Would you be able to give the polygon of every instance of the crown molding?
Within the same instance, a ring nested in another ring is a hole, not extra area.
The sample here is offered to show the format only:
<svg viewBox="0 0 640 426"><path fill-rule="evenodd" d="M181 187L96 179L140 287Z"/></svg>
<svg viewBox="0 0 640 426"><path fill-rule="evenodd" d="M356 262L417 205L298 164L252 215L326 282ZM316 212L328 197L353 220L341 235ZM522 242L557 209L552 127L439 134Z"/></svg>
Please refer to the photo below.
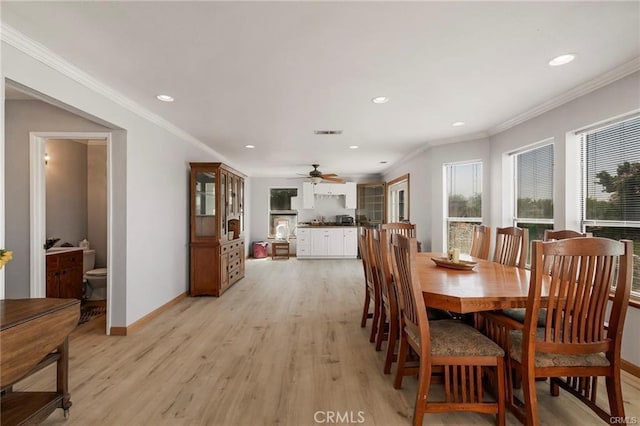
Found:
<svg viewBox="0 0 640 426"><path fill-rule="evenodd" d="M213 154L222 161L233 167L229 160L206 144L172 123L152 112L81 70L43 45L35 41L3 22L0 22L0 40L14 47L27 55L102 96L144 119L166 130L172 134L192 144Z"/></svg>
<svg viewBox="0 0 640 426"><path fill-rule="evenodd" d="M541 104L510 119L488 130L488 135L492 136L502 132L533 118L596 90L627 76L640 70L640 56L630 61L578 86L575 87Z"/></svg>

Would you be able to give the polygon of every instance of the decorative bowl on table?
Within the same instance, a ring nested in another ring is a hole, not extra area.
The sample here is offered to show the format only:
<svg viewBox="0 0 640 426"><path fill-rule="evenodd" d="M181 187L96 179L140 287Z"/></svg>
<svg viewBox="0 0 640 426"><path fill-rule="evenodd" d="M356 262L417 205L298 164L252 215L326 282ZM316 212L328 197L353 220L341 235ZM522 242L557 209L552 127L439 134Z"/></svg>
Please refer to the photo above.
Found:
<svg viewBox="0 0 640 426"><path fill-rule="evenodd" d="M452 269L463 270L472 270L477 264L476 262L464 260L459 260L458 262L454 262L446 257L432 257L431 260L438 266Z"/></svg>

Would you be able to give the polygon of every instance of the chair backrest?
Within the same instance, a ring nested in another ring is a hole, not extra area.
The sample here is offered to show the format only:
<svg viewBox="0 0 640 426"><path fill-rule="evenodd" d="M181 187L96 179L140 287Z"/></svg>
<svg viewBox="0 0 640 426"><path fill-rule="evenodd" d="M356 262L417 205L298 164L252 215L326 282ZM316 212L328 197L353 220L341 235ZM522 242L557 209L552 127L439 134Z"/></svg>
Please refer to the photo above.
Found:
<svg viewBox="0 0 640 426"><path fill-rule="evenodd" d="M367 286L373 291L373 279L370 261L369 249L368 236L368 230L364 229L358 236L358 243L360 255L362 261L365 279Z"/></svg>
<svg viewBox="0 0 640 426"><path fill-rule="evenodd" d="M416 267L417 245L415 238L408 238L395 232L391 237L391 246L394 276L398 290L398 300L401 311L401 326L412 330L414 335L420 336L421 350L421 356L428 357L431 350L429 332L429 327L426 308Z"/></svg>
<svg viewBox="0 0 640 426"><path fill-rule="evenodd" d="M496 228L496 242L493 261L501 264L523 268L525 267L528 247L528 229L515 227L507 227L503 228Z"/></svg>
<svg viewBox="0 0 640 426"><path fill-rule="evenodd" d="M532 267L523 334L523 361L532 360L536 351L566 354L606 353L610 362L619 361L622 330L631 290L633 243L627 240L617 241L604 238L588 238L580 237L550 242L534 241L532 247ZM536 342L537 318L540 309L543 283L547 284L549 294L543 340ZM611 286L617 269L617 278L614 299L608 321L608 331L605 331L605 312ZM549 278L544 268L545 256L554 256Z"/></svg>
<svg viewBox="0 0 640 426"><path fill-rule="evenodd" d="M583 233L571 230L550 230L546 229L544 233L543 241L555 241L567 239L591 236L591 234ZM545 257L545 272L550 273L551 266L553 262L553 256L549 255Z"/></svg>
<svg viewBox="0 0 640 426"><path fill-rule="evenodd" d="M389 255L389 245L385 243L387 242L386 230L379 230L375 229L370 233L371 239L370 247L374 265L372 269L376 271L381 290L381 294L383 301L393 312L397 312L397 300L395 287L392 276L392 268L391 259Z"/></svg>
<svg viewBox="0 0 640 426"><path fill-rule="evenodd" d="M393 223L388 223L380 225L380 229L387 231L389 238L392 233L398 233L406 237L416 237L416 225L414 224L403 222L391 222Z"/></svg>
<svg viewBox="0 0 640 426"><path fill-rule="evenodd" d="M393 222L380 225L380 229L386 231L387 239L387 244L390 244L391 235L397 233L409 238L416 237L416 225L411 223L403 222Z"/></svg>
<svg viewBox="0 0 640 426"><path fill-rule="evenodd" d="M471 256L487 260L489 256L491 233L491 229L489 226L481 225L474 225L472 229L472 243L470 253Z"/></svg>
<svg viewBox="0 0 640 426"><path fill-rule="evenodd" d="M544 231L544 241L562 240L572 238L585 237L589 236L585 233L581 233L576 231L570 230L550 230L548 229Z"/></svg>

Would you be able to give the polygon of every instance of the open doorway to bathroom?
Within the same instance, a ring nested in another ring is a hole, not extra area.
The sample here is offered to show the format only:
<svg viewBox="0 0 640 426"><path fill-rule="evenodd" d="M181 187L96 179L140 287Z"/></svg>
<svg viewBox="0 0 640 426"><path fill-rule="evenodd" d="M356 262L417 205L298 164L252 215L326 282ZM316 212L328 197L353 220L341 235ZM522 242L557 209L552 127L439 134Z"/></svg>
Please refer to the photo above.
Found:
<svg viewBox="0 0 640 426"><path fill-rule="evenodd" d="M48 138L45 140L46 236L49 241L57 240L49 251L58 250L64 247L79 247L83 252L81 316L79 326L91 321L100 321L104 326L91 328L105 330L107 302L107 208L107 139L70 139Z"/></svg>
<svg viewBox="0 0 640 426"><path fill-rule="evenodd" d="M102 334L109 332L111 325L111 308L112 280L108 273L111 262L111 215L110 164L111 132L30 132L30 198L31 264L30 297L48 297L47 278L47 267L51 251L41 249L44 241L53 242L56 238L54 249L64 245L82 249L83 266L79 273L81 277L80 290L73 296L82 299L82 310L85 314L80 320L94 323L92 330Z"/></svg>

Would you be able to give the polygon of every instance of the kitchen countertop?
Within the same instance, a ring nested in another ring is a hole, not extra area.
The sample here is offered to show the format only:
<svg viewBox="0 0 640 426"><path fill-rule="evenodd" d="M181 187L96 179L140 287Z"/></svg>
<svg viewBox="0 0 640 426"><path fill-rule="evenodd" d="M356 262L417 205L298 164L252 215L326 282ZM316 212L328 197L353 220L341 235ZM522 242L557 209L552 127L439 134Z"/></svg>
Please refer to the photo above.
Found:
<svg viewBox="0 0 640 426"><path fill-rule="evenodd" d="M51 248L46 251L46 255L65 253L73 251L82 250L82 248L76 247L54 247L52 248Z"/></svg>
<svg viewBox="0 0 640 426"><path fill-rule="evenodd" d="M300 223L296 226L299 228L354 228L357 226L355 225L342 225L334 223L322 223L316 224L304 223Z"/></svg>

